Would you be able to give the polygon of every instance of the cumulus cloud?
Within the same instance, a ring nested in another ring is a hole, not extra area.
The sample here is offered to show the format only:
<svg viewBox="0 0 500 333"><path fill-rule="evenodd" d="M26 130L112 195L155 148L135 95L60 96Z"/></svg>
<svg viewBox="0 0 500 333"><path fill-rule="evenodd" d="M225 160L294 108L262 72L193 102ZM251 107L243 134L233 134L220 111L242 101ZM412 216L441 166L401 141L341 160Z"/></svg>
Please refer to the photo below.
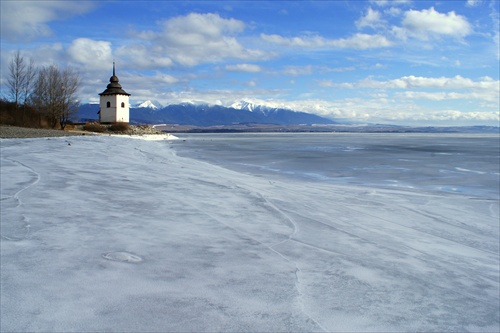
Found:
<svg viewBox="0 0 500 333"><path fill-rule="evenodd" d="M218 14L210 13L205 14L191 13L190 14L169 19L164 22L165 30L165 34L175 42L181 44L197 44L203 41L218 40L226 33L230 34L230 35L242 32L245 28L244 22L234 19L227 19L220 17ZM179 35L185 37L191 37L187 39L178 38Z"/></svg>
<svg viewBox="0 0 500 333"><path fill-rule="evenodd" d="M49 23L56 20L66 20L76 15L85 13L91 10L95 7L95 3L90 1L78 1L74 2L66 1L1 1L1 37L10 40L30 40L41 37L50 36L52 33Z"/></svg>
<svg viewBox="0 0 500 333"><path fill-rule="evenodd" d="M462 38L468 35L472 32L472 27L464 16L458 15L453 11L446 13L440 13L432 7L429 9L425 9L421 11L411 10L405 12L401 28L398 27L393 30L402 38L413 37L422 40L429 40L435 38L443 37Z"/></svg>
<svg viewBox="0 0 500 333"><path fill-rule="evenodd" d="M100 70L110 68L110 64L112 63L112 50L111 43L107 41L98 41L86 38L79 38L74 40L66 51L73 61L83 64L86 69L91 69Z"/></svg>
<svg viewBox="0 0 500 333"><path fill-rule="evenodd" d="M244 23L238 20L221 18L218 14L193 14L195 13L165 21L164 30L158 38L167 46L165 48L175 61L186 66L193 66L205 62L217 62L224 58L247 59L258 59L265 56L264 52L257 50L248 50L236 39L235 35L243 31L245 27Z"/></svg>
<svg viewBox="0 0 500 333"><path fill-rule="evenodd" d="M126 73L123 77L124 82L129 81L128 86L131 86L134 91L141 89L147 91L154 91L159 88L162 88L166 86L170 86L175 84L181 81L180 79L168 74L163 73L158 71L151 75L145 75L133 73ZM122 75L120 75L120 81L122 81Z"/></svg>
<svg viewBox="0 0 500 333"><path fill-rule="evenodd" d="M499 121L499 113L491 112L465 112L457 110L442 110L438 111L434 111L411 115L405 115L410 119L422 121L440 121L438 122L447 121L445 122L454 121L452 122L461 121L465 121L469 122L472 121L494 123Z"/></svg>
<svg viewBox="0 0 500 333"><path fill-rule="evenodd" d="M150 56L148 62L155 58L163 58L165 66L175 63L185 66L195 66L202 63L219 62L225 59L259 60L270 58L272 55L264 51L246 48L238 41L237 36L245 30L245 23L239 20L223 18L217 14L211 13L204 14L192 13L187 15L175 17L161 22L160 30L155 32L151 30L133 33L141 42L137 45L130 45L123 48L123 54L127 53L129 48L133 52L141 53L148 52ZM147 51L141 50L143 41L149 42ZM172 62L170 64L167 58Z"/></svg>
<svg viewBox="0 0 500 333"><path fill-rule="evenodd" d="M374 10L370 7L367 12L365 16L362 17L358 20L355 23L358 29L361 29L366 27L373 28L377 28L385 25L386 23L381 17L381 15L379 11Z"/></svg>
<svg viewBox="0 0 500 333"><path fill-rule="evenodd" d="M478 101L474 103L480 111L474 120L491 120L498 119L500 112L490 110L498 110L500 98L500 81L488 77L484 77L476 81L471 79L458 76L448 78L446 77L432 78L412 76L405 76L397 79L382 81L377 81L370 77L364 79L353 83L335 83L331 81L325 80L319 82L319 86L349 89L357 89L364 88L372 91L371 96L378 94L384 97L376 99L376 103L381 105L390 100L390 106L396 110L399 103L405 110L414 103L418 104L425 100L437 102L450 101ZM401 117L408 119L416 115L412 112ZM466 120L466 115L469 116L470 112L461 112L465 115L459 119ZM367 107L367 100L360 100L361 104ZM483 116L489 114L488 118L480 119L479 115ZM419 120L425 120L425 118L420 117Z"/></svg>
<svg viewBox="0 0 500 333"><path fill-rule="evenodd" d="M117 57L118 57L135 69L143 69L164 68L172 66L173 62L171 58L155 51L146 45L142 44L133 44L131 45L125 45L118 47L115 53Z"/></svg>
<svg viewBox="0 0 500 333"><path fill-rule="evenodd" d="M225 68L227 71L236 72L247 72L252 73L261 72L262 70L260 66L253 64L235 64L233 65L226 65Z"/></svg>
<svg viewBox="0 0 500 333"><path fill-rule="evenodd" d="M373 80L373 78L369 77L354 83L343 83L337 84L330 81L322 81L322 86L334 86L348 88L365 88L388 89L402 89L425 88L456 89L472 89L494 91L498 92L500 84L500 81L496 80L496 81L489 77L483 77L480 81L476 81L458 75L454 77L445 77L433 78L410 75L395 79L384 81Z"/></svg>
<svg viewBox="0 0 500 333"><path fill-rule="evenodd" d="M261 34L261 38L266 42L282 46L292 47L315 48L338 48L361 49L381 48L391 46L392 44L385 36L379 35L373 35L358 33L349 38L333 39L327 39L320 36L308 36L287 38L276 34Z"/></svg>
<svg viewBox="0 0 500 333"><path fill-rule="evenodd" d="M495 97L494 95L483 92L470 92L466 93L452 92L423 92L411 91L407 91L401 94L397 94L397 97L401 97L411 99L421 100L423 99L435 101L452 100L462 99L467 100L473 99L480 100L490 101L491 102L498 101L498 96Z"/></svg>

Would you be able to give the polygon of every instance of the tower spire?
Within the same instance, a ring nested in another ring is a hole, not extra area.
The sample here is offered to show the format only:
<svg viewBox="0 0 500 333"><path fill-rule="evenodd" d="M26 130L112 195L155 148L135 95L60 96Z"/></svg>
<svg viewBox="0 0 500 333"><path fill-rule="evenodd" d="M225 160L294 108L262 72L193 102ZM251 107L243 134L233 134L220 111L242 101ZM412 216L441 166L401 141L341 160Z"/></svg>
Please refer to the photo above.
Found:
<svg viewBox="0 0 500 333"><path fill-rule="evenodd" d="M115 74L115 63L113 60L113 76L117 76Z"/></svg>

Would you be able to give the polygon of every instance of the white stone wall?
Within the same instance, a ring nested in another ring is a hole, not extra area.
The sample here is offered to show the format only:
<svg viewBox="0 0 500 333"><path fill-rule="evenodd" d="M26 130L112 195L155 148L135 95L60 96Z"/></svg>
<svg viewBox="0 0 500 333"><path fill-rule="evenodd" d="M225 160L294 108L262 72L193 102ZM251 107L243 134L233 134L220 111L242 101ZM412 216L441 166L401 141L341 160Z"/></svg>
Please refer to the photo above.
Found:
<svg viewBox="0 0 500 333"><path fill-rule="evenodd" d="M128 123L129 121L129 96L123 95L116 95L117 104L116 113L116 122L124 122ZM122 102L124 105L124 107L122 107Z"/></svg>
<svg viewBox="0 0 500 333"><path fill-rule="evenodd" d="M100 107L101 113L100 122L129 122L129 96L123 95L102 95L100 98ZM107 102L110 102L110 107L107 107ZM121 107L122 103L124 103L124 107Z"/></svg>

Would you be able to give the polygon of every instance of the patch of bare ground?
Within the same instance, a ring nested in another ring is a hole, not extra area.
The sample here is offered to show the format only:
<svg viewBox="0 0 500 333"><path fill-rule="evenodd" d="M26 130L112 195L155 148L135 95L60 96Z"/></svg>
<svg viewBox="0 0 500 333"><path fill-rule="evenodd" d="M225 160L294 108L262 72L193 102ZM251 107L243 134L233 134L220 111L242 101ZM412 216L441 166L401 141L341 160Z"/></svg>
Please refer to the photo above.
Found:
<svg viewBox="0 0 500 333"><path fill-rule="evenodd" d="M4 125L0 125L0 138L32 138L55 137L73 136L84 135L93 135L88 132L83 132L64 130L33 128L21 127Z"/></svg>
<svg viewBox="0 0 500 333"><path fill-rule="evenodd" d="M108 125L96 123L80 125L67 125L65 130L45 129L21 127L4 125L0 125L0 138L32 138L55 137L91 135L111 135L132 135L136 136L149 135L166 135L166 133L156 129L154 127L147 125L141 125L137 126L126 124L112 124Z"/></svg>

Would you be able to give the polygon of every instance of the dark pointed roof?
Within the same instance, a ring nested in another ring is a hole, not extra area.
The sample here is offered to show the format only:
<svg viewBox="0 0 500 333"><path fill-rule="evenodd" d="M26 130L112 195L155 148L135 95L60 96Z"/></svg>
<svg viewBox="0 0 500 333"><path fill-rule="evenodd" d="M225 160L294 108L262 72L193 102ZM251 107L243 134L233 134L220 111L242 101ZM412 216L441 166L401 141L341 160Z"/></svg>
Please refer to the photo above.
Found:
<svg viewBox="0 0 500 333"><path fill-rule="evenodd" d="M130 96L130 94L129 94L123 90L121 85L119 84L119 80L117 76L115 74L115 64L113 61L113 75L110 79L110 82L107 86L106 90L99 94L100 95L117 95L117 94Z"/></svg>

